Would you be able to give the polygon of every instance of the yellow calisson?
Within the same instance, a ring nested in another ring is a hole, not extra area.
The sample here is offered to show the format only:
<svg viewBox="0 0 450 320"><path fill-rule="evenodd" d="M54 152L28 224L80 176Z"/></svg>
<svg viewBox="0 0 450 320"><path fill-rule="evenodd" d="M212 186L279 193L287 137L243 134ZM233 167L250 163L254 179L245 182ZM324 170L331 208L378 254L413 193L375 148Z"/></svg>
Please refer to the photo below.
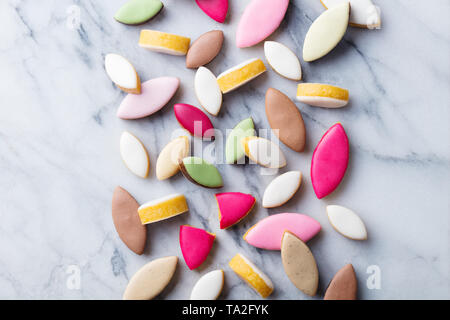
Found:
<svg viewBox="0 0 450 320"><path fill-rule="evenodd" d="M138 213L142 224L147 224L156 222L170 218L176 216L185 212L189 210L187 202L185 196L182 194L173 194L165 197L150 201L142 205L138 209Z"/></svg>
<svg viewBox="0 0 450 320"><path fill-rule="evenodd" d="M300 83L297 88L297 94L296 99L301 102L313 106L328 108L338 108L343 107L348 104L349 98L349 90L327 84L315 83Z"/></svg>
<svg viewBox="0 0 450 320"><path fill-rule="evenodd" d="M190 42L190 38L178 35L163 32L152 30L142 30L140 36L139 42L139 46L140 46L149 50L168 54L175 55L186 55L189 48Z"/></svg>

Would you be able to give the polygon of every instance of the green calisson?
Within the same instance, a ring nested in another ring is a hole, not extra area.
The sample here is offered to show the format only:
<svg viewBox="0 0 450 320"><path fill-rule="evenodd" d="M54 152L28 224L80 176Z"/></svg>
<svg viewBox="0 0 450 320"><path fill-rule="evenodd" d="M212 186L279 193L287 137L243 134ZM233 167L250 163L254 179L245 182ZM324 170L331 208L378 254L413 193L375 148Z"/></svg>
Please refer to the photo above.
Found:
<svg viewBox="0 0 450 320"><path fill-rule="evenodd" d="M117 12L114 17L119 22L129 25L138 25L147 22L155 16L161 11L163 7L163 3L159 0L130 0L120 8Z"/></svg>
<svg viewBox="0 0 450 320"><path fill-rule="evenodd" d="M226 163L231 164L238 162L239 160L243 158L245 154L241 144L241 139L247 137L255 135L255 130L253 121L251 117L246 119L245 119L238 123L233 129L229 135L226 141L225 152Z"/></svg>
<svg viewBox="0 0 450 320"><path fill-rule="evenodd" d="M196 184L208 188L219 188L223 186L223 183L221 175L216 167L203 159L198 157L187 157L179 161L180 170L187 179Z"/></svg>

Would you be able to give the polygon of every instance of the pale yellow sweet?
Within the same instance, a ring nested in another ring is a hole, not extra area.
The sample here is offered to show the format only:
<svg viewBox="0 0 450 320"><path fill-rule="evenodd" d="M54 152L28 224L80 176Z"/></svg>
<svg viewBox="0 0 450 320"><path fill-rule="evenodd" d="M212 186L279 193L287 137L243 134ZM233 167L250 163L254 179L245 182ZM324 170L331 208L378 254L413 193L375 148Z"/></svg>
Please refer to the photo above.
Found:
<svg viewBox="0 0 450 320"><path fill-rule="evenodd" d="M138 209L138 213L142 224L147 224L156 222L170 218L183 213L189 210L186 200L185 196L182 194L173 194L168 196L148 202L142 205Z"/></svg>
<svg viewBox="0 0 450 320"><path fill-rule="evenodd" d="M344 106L348 104L349 98L349 91L345 89L338 87L326 84L316 83L299 83L297 89L297 100L304 103L314 106L329 108L339 108Z"/></svg>
<svg viewBox="0 0 450 320"><path fill-rule="evenodd" d="M163 149L158 157L156 165L156 175L158 180L164 180L169 178L176 174L179 170L179 160L184 158L188 156L190 152L190 145L188 137L184 136L175 139L168 143Z"/></svg>
<svg viewBox="0 0 450 320"><path fill-rule="evenodd" d="M190 42L190 38L173 34L152 30L142 30L140 36L139 42L139 46L154 51L174 55L186 55L189 48Z"/></svg>
<svg viewBox="0 0 450 320"><path fill-rule="evenodd" d="M274 288L272 283L270 279L265 274L243 255L238 253L230 260L229 265L231 269L253 289L264 298L266 298L272 293Z"/></svg>
<svg viewBox="0 0 450 320"><path fill-rule="evenodd" d="M250 59L224 72L217 77L217 81L222 92L225 93L229 92L241 86L255 78L266 71L266 68L264 64L261 59Z"/></svg>

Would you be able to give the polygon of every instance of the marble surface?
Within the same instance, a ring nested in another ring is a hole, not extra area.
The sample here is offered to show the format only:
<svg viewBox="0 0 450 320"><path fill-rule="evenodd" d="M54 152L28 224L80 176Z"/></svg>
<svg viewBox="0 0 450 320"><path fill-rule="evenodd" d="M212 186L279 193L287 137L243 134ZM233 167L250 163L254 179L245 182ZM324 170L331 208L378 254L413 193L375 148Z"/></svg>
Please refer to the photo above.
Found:
<svg viewBox="0 0 450 320"><path fill-rule="evenodd" d="M179 175L164 182L157 181L154 170L157 155L179 126L173 115L172 105L177 102L199 105L193 91L194 71L184 68L185 58L149 52L137 46L140 29L147 28L182 34L193 39L212 29L223 29L226 39L223 51L208 67L216 74L251 57L264 58L262 44L248 49L237 49L234 43L236 27L247 1L230 0L230 11L225 24L216 23L204 14L192 0L164 0L165 10L150 22L138 27L125 26L111 19L124 0L97 1L49 0L38 1L2 0L0 4L1 35L0 50L0 191L0 299L120 299L130 277L149 260L166 255L178 255L180 262L174 280L159 298L186 299L198 277L218 267L225 269L226 283L221 299L260 299L257 295L230 270L226 263L238 252L244 253L269 275L276 287L271 299L310 299L295 288L284 273L279 252L258 251L242 240L243 233L261 218L279 212L300 212L312 216L322 224L323 231L308 243L317 260L320 274L319 299L335 272L348 262L354 265L359 281L360 299L449 299L449 149L450 5L446 0L434 1L434 6L419 0L375 1L381 8L383 25L380 30L349 29L344 39L331 54L314 63L302 63L304 81L332 83L350 89L351 103L341 110L327 110L296 103L304 116L308 136L306 152L298 154L282 146L288 159L286 170L301 170L305 176L299 193L282 208L267 210L258 205L248 217L230 230L219 230L214 191L198 188ZM103 58L109 52L122 54L131 60L144 80L167 75L181 78L181 88L168 106L154 116L134 121L119 120L115 114L124 94L114 87L104 72ZM134 255L120 240L112 224L110 202L115 185L122 185L141 203L174 192L184 192L188 199L190 212L176 218L149 226L148 244L144 256ZM309 173L312 151L326 129L339 120L346 129L351 143L351 158L348 171L339 189L327 198L318 201L312 190ZM259 130L269 128L264 111L264 95L267 88L274 87L295 98L296 83L282 78L270 69L266 74L236 91L225 96L222 111L212 122L221 130L232 128L241 119L252 115ZM292 0L280 29L269 38L287 45L300 55L304 36L311 23L323 10L319 1ZM199 270L189 271L182 258L178 242L178 230L181 223L202 227L217 234L217 240L207 261ZM260 204L264 189L274 176L263 175L257 165L235 166L218 164L226 185L222 190L252 193ZM142 139L149 151L152 164L150 177L144 180L130 173L120 160L118 141L122 130L129 130ZM369 240L364 242L351 241L335 232L327 220L325 209L326 204L342 204L359 213L368 228ZM370 267L376 265L380 271L380 289L370 289L366 284ZM204 151L210 154L214 145L203 143ZM80 286L73 285L73 277L79 274Z"/></svg>

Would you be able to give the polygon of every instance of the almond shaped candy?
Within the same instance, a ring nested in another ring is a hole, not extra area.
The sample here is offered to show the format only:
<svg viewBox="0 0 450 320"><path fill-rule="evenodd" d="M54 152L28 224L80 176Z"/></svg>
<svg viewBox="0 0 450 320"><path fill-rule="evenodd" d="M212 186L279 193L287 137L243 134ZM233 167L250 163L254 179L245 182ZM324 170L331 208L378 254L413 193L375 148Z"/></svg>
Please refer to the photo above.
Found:
<svg viewBox="0 0 450 320"><path fill-rule="evenodd" d="M334 205L330 205L326 207L328 218L330 222L334 229L344 236L351 239L356 240L367 240L367 233L366 228L362 220L356 213L349 209L342 206Z"/></svg>
<svg viewBox="0 0 450 320"><path fill-rule="evenodd" d="M265 105L266 114L269 124L276 136L288 147L297 152L302 152L304 149L306 141L306 130L302 116L296 105L292 101L292 100L280 91L273 88L269 88L266 93L265 101L266 107Z"/></svg>
<svg viewBox="0 0 450 320"><path fill-rule="evenodd" d="M158 0L130 0L122 6L116 13L114 17L117 21L129 25L137 25L142 24L148 21L158 14L163 8L163 3Z"/></svg>
<svg viewBox="0 0 450 320"><path fill-rule="evenodd" d="M139 76L136 71L134 67L128 60L121 56L117 54L107 54L105 57L105 67L107 74L111 80L120 89L125 92L133 94L141 94L141 84Z"/></svg>
<svg viewBox="0 0 450 320"><path fill-rule="evenodd" d="M224 185L220 173L216 167L208 162L198 157L187 157L182 160L180 160L179 165L182 173L187 179L195 184L208 188L220 188Z"/></svg>
<svg viewBox="0 0 450 320"><path fill-rule="evenodd" d="M145 81L147 82L142 83L140 95L130 94L125 97L118 109L117 116L122 119L128 120L146 117L162 109L170 100L178 89L180 82L178 78L172 77L161 77Z"/></svg>
<svg viewBox="0 0 450 320"><path fill-rule="evenodd" d="M330 128L324 135L314 151L311 164L311 180L316 196L320 199L328 195L336 189L344 177L348 165L349 155L349 145L348 138L344 129L340 123L337 123Z"/></svg>
<svg viewBox="0 0 450 320"><path fill-rule="evenodd" d="M141 255L144 251L147 235L147 228L141 224L138 212L139 204L126 190L119 186L114 189L112 201L112 216L115 228L119 236L129 249L139 255Z"/></svg>
<svg viewBox="0 0 450 320"><path fill-rule="evenodd" d="M274 287L272 282L269 277L247 258L243 255L238 253L230 260L229 265L232 270L243 280L256 292L263 298L267 298L273 291Z"/></svg>
<svg viewBox="0 0 450 320"><path fill-rule="evenodd" d="M145 265L133 275L128 284L123 296L123 300L150 300L159 295L171 280L175 272L178 260L177 256L171 256L167 257L161 258L152 261Z"/></svg>
<svg viewBox="0 0 450 320"><path fill-rule="evenodd" d="M241 143L241 140L246 137L253 136L255 135L255 129L253 121L251 117L243 120L236 125L232 130L228 136L226 142L225 150L226 162L228 164L232 164L237 162L245 156L245 153Z"/></svg>
<svg viewBox="0 0 450 320"><path fill-rule="evenodd" d="M158 180L164 180L169 178L176 174L179 170L179 160L184 158L188 156L190 151L190 146L188 137L182 136L173 140L166 145L161 152L158 157L156 165L156 175Z"/></svg>
<svg viewBox="0 0 450 320"><path fill-rule="evenodd" d="M347 264L342 268L338 271L329 284L324 296L324 300L357 300L357 280L355 272L353 267L351 264Z"/></svg>
<svg viewBox="0 0 450 320"><path fill-rule="evenodd" d="M272 34L279 26L284 17L288 7L289 0L253 0L247 5L239 22L236 34L236 43L238 48L250 47L260 42Z"/></svg>
<svg viewBox="0 0 450 320"><path fill-rule="evenodd" d="M363 28L373 29L381 26L381 20L379 11L376 7L371 0L350 0L350 6L351 6L349 22L351 26ZM348 1L348 0L321 0L322 5L327 9Z"/></svg>
<svg viewBox="0 0 450 320"><path fill-rule="evenodd" d="M303 241L306 242L315 236L321 229L320 223L307 215L295 213L282 213L278 214L272 215L261 220L247 231L242 238L249 244L258 248L269 250L280 250L284 231L288 230Z"/></svg>
<svg viewBox="0 0 450 320"><path fill-rule="evenodd" d="M300 171L289 171L279 176L273 180L267 187L264 193L263 198L263 207L268 208L272 208L280 206L284 204L291 199L300 187L301 179L302 176Z"/></svg>
<svg viewBox="0 0 450 320"><path fill-rule="evenodd" d="M204 12L211 18L216 21L222 23L224 22L227 14L228 8L228 0L196 0L196 2L200 9Z"/></svg>
<svg viewBox="0 0 450 320"><path fill-rule="evenodd" d="M284 45L278 42L272 41L265 41L264 46L264 50L265 56L270 66L280 75L288 79L295 80L301 80L302 76L302 72L300 63L298 58L293 51Z"/></svg>
<svg viewBox="0 0 450 320"><path fill-rule="evenodd" d="M195 76L194 83L194 87L197 98L199 100L200 104L206 111L212 115L217 116L220 110L222 103L222 93L219 86L216 78L214 74L208 69L204 67L200 67L197 71Z"/></svg>
<svg viewBox="0 0 450 320"><path fill-rule="evenodd" d="M148 154L146 149L140 140L129 132L125 131L121 134L120 143L120 153L123 160L128 169L136 175L143 178L147 178L149 172L150 162Z"/></svg>
<svg viewBox="0 0 450 320"><path fill-rule="evenodd" d="M156 222L168 219L186 212L189 210L186 200L185 196L182 194L172 194L167 196L147 202L138 208L138 213L142 224L147 224Z"/></svg>
<svg viewBox="0 0 450 320"><path fill-rule="evenodd" d="M214 128L209 118L204 112L197 108L191 105L187 104L179 104L174 104L174 113L177 120L181 126L185 129L192 135L201 138L214 139Z"/></svg>
<svg viewBox="0 0 450 320"><path fill-rule="evenodd" d="M257 58L253 58L246 61L234 67L227 70L218 76L217 79L219 85L221 89L224 94L232 91L252 80L266 71L266 68L264 64L261 60Z"/></svg>
<svg viewBox="0 0 450 320"><path fill-rule="evenodd" d="M284 154L278 146L271 141L260 137L253 136L251 137L246 137L241 140L242 145L245 153L251 160L265 167L272 168L281 168L286 166L286 159Z"/></svg>
<svg viewBox="0 0 450 320"><path fill-rule="evenodd" d="M224 282L224 274L223 270L219 269L220 270L215 270L208 273L204 275L198 280L193 288L191 293L190 300L216 300L219 296L223 288Z"/></svg>
<svg viewBox="0 0 450 320"><path fill-rule="evenodd" d="M153 51L173 55L177 55L179 56L186 55L188 51L190 43L190 38L173 34L152 30L142 30L140 35L139 44L140 47Z"/></svg>
<svg viewBox="0 0 450 320"><path fill-rule="evenodd" d="M225 229L232 226L240 221L247 216L254 206L256 201L253 195L236 192L227 192L225 193L219 193L215 195L216 200L218 205L219 213L220 229Z"/></svg>
<svg viewBox="0 0 450 320"><path fill-rule="evenodd" d="M206 259L212 247L215 238L215 234L210 233L202 229L193 227L188 225L181 225L179 235L180 247L185 261L190 270L198 268Z"/></svg>
<svg viewBox="0 0 450 320"><path fill-rule="evenodd" d="M324 56L334 49L343 37L347 29L350 12L350 5L348 1L346 2L331 8L322 13L313 23L310 27L305 37L303 49L303 57L304 61L310 62L318 59Z"/></svg>
<svg viewBox="0 0 450 320"><path fill-rule="evenodd" d="M224 39L224 33L220 30L213 30L203 34L197 39L193 42L187 53L186 58L186 68L197 68L201 66L205 65L212 61L219 53L222 47Z"/></svg>
<svg viewBox="0 0 450 320"><path fill-rule="evenodd" d="M305 243L289 231L285 231L283 235L281 247L281 254L284 270L291 281L296 287L307 295L314 296L317 292L319 276L317 265L313 254Z"/></svg>
<svg viewBox="0 0 450 320"><path fill-rule="evenodd" d="M298 84L297 91L297 100L304 103L312 106L328 108L338 108L343 107L347 105L349 100L349 91L345 89L338 87L326 84L314 83L302 83Z"/></svg>

